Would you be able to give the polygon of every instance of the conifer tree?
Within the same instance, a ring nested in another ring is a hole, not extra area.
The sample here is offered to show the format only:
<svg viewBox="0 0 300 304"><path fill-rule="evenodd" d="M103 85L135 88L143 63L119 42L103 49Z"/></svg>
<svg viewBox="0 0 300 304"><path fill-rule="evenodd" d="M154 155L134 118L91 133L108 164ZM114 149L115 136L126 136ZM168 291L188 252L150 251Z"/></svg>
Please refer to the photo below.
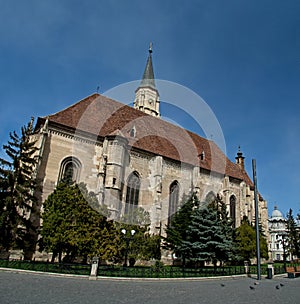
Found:
<svg viewBox="0 0 300 304"><path fill-rule="evenodd" d="M187 234L187 238L183 243L183 250L188 259L195 264L199 263L203 265L206 262L211 262L216 266L218 261L221 263L229 261L232 255L233 247L232 232L231 222L226 211L226 207L221 200L220 197L216 197L215 201L209 204L202 204L199 208L195 209L191 217L191 221L188 227Z"/></svg>
<svg viewBox="0 0 300 304"><path fill-rule="evenodd" d="M236 230L236 234L235 241L237 248L238 255L238 259L241 262L245 261L249 261L256 256L256 233L255 229L251 224L246 216L245 216L242 221L240 226ZM266 239L261 229L259 238L260 240L260 254L262 258L268 259L268 248Z"/></svg>
<svg viewBox="0 0 300 304"><path fill-rule="evenodd" d="M234 241L234 236L235 230L233 227L233 219L230 217L225 204L220 196L221 195L217 195L213 201L208 205L208 208L213 210L217 212L218 225L220 225L221 229L220 231L226 240L226 244L223 245L223 249L220 253L220 257L219 261L222 263L223 262L228 261L235 256L236 252L236 247Z"/></svg>
<svg viewBox="0 0 300 304"><path fill-rule="evenodd" d="M118 249L116 244L117 236L113 222L107 220L107 218L91 207L86 199L87 193L90 200L96 200L96 197L92 198L93 194L88 192L84 184L79 185L75 184L72 185L61 183L57 187L52 194L49 195L44 204L44 212L42 216L43 220L41 234L42 238L40 242L40 250L53 253L52 262L57 255L60 263L64 252L66 255L65 261L71 261L78 257L82 257L85 263L87 258L98 254L103 259L109 259L116 255Z"/></svg>
<svg viewBox="0 0 300 304"><path fill-rule="evenodd" d="M289 211L287 215L287 231L288 235L287 236L288 240L287 245L288 252L293 256L298 257L300 257L300 237L296 222L294 217L292 209L289 209Z"/></svg>
<svg viewBox="0 0 300 304"><path fill-rule="evenodd" d="M30 246L32 230L34 229L29 219L32 211L32 206L36 200L34 193L36 188L35 169L37 162L35 155L37 151L35 143L32 139L34 118L26 125L22 127L20 137L15 131L9 134L10 139L7 144L2 147L7 157L5 158L0 158L0 247L0 251L8 252L11 248L17 248L25 250Z"/></svg>
<svg viewBox="0 0 300 304"><path fill-rule="evenodd" d="M166 236L163 240L163 248L171 251L177 258L181 258L184 265L185 265L185 251L183 251L183 242L187 240L187 230L191 221L192 213L193 215L193 210L199 206L199 202L198 198L195 193L190 196L183 197L182 203L180 208L171 218L169 223L166 228Z"/></svg>

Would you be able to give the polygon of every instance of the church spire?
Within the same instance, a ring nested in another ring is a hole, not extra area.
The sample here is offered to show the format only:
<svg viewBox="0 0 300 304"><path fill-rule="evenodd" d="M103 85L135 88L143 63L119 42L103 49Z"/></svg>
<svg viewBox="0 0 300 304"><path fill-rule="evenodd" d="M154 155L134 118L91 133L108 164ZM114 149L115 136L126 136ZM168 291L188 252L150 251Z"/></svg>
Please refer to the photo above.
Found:
<svg viewBox="0 0 300 304"><path fill-rule="evenodd" d="M139 86L135 92L136 94L134 104L134 108L138 109L150 115L158 117L160 116L159 107L160 102L159 101L159 94L156 88L152 60L152 43L150 43L149 52L147 61L143 76Z"/></svg>
<svg viewBox="0 0 300 304"><path fill-rule="evenodd" d="M140 87L151 87L155 89L156 89L154 76L152 60L152 51L153 53L152 47L152 43L151 41L149 48L149 53L146 65L142 79L140 85Z"/></svg>
<svg viewBox="0 0 300 304"><path fill-rule="evenodd" d="M241 151L240 145L238 148L238 152L236 158L235 157L236 161L236 163L243 171L245 168L244 160L246 158L244 157L242 152Z"/></svg>

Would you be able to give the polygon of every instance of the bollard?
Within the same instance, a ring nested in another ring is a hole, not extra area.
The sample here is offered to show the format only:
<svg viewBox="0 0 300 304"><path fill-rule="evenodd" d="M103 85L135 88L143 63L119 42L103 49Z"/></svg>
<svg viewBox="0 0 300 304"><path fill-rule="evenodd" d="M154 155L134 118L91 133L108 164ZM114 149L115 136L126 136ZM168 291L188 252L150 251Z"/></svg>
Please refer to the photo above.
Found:
<svg viewBox="0 0 300 304"><path fill-rule="evenodd" d="M89 278L89 280L97 280L97 274L99 261L99 257L93 257L91 267L91 272Z"/></svg>
<svg viewBox="0 0 300 304"><path fill-rule="evenodd" d="M249 261L244 261L244 265L245 273L248 277L251 277L249 263Z"/></svg>
<svg viewBox="0 0 300 304"><path fill-rule="evenodd" d="M272 279L274 274L274 270L273 263L268 263L267 274L267 279Z"/></svg>

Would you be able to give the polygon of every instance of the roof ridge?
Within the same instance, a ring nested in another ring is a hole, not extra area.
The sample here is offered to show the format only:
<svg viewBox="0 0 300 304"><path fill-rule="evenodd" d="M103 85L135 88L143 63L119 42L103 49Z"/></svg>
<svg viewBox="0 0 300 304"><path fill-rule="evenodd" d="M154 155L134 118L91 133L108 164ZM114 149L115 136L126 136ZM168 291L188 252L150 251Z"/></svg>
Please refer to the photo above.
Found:
<svg viewBox="0 0 300 304"><path fill-rule="evenodd" d="M133 144L136 148L163 155L165 157L191 164L198 164L202 168L228 175L243 180L248 184L252 181L249 176L233 163L215 142L183 127L157 117L150 115L121 102L100 94L96 93L84 98L63 110L49 116L49 122L57 123L72 129L77 128L83 114L88 110L87 114L88 121L81 125L80 129L85 132L98 136L107 136L117 129L121 131L126 127L133 123L137 125L137 131L140 136L137 136ZM199 164L199 154L204 150L205 154L205 158ZM183 154L182 150L190 146L191 150ZM124 136L129 139L129 137L123 132ZM152 140L147 140L147 137L152 138Z"/></svg>
<svg viewBox="0 0 300 304"><path fill-rule="evenodd" d="M80 103L87 100L92 98L93 97L98 98L96 97L102 96L98 93L94 93L90 95L88 95L88 96L81 99L82 100L77 101L71 105L66 107L65 108L61 110L46 116L43 116L43 118L50 117L58 114L59 113L60 113L68 109L70 109L74 107Z"/></svg>

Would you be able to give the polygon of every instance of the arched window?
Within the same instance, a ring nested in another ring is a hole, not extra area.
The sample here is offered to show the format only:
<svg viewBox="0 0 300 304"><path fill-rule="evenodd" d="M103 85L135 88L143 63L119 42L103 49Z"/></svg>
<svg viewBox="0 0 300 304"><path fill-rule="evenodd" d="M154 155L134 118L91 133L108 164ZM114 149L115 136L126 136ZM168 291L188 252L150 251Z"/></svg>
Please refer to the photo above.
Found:
<svg viewBox="0 0 300 304"><path fill-rule="evenodd" d="M138 205L139 197L140 183L140 179L138 173L134 172L128 178L126 195L125 214L132 214L132 213Z"/></svg>
<svg viewBox="0 0 300 304"><path fill-rule="evenodd" d="M213 191L211 191L206 195L205 202L209 205L214 202L216 201L216 196Z"/></svg>
<svg viewBox="0 0 300 304"><path fill-rule="evenodd" d="M175 181L170 185L169 192L169 201L168 220L168 224L170 224L170 222L173 216L176 212L178 208L179 196L179 185L177 181Z"/></svg>
<svg viewBox="0 0 300 304"><path fill-rule="evenodd" d="M67 157L61 162L59 174L59 182L64 182L70 184L80 181L79 180L81 168L81 163L77 158L73 157Z"/></svg>
<svg viewBox="0 0 300 304"><path fill-rule="evenodd" d="M233 222L233 226L235 229L236 213L236 197L233 195L231 195L230 200L230 216Z"/></svg>

